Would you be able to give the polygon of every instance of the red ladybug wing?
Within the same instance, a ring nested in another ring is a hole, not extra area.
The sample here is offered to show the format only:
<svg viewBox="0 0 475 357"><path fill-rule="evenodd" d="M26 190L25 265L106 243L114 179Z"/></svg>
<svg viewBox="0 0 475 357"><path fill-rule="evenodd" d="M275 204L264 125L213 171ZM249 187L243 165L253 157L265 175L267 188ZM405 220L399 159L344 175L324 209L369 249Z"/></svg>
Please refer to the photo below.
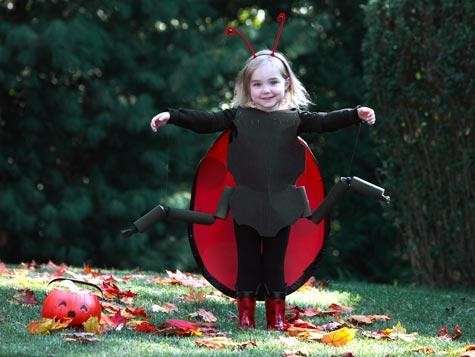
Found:
<svg viewBox="0 0 475 357"><path fill-rule="evenodd" d="M205 277L211 284L228 296L234 297L236 293L235 286L237 275L237 255L232 216L230 212L225 220L217 219L213 225L190 224L189 229L189 239L193 254ZM221 194L226 186L231 187L235 186L234 178L227 169L228 144L230 132L226 130L217 138L201 161L196 172L193 186L190 208L197 211L209 213L215 213ZM316 260L320 253L325 239L328 234L328 223L326 219L317 225L306 219L300 219L292 225L285 260L285 278L288 294L296 290L311 276L314 271ZM305 169L296 181L296 185L305 186L311 208L315 209L324 198L324 188L322 178L316 160L306 143L299 137L299 143L305 147Z"/></svg>

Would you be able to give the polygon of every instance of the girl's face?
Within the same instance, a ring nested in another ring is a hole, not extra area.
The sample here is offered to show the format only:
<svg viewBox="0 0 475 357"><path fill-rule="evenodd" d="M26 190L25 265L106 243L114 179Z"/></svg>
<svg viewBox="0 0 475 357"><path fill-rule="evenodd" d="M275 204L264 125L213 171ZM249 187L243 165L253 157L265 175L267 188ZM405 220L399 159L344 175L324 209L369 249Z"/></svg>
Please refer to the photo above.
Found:
<svg viewBox="0 0 475 357"><path fill-rule="evenodd" d="M260 65L253 73L250 80L250 92L251 100L258 109L266 111L270 111L277 110L283 102L288 85L288 82L283 78L277 65L273 63L269 60Z"/></svg>

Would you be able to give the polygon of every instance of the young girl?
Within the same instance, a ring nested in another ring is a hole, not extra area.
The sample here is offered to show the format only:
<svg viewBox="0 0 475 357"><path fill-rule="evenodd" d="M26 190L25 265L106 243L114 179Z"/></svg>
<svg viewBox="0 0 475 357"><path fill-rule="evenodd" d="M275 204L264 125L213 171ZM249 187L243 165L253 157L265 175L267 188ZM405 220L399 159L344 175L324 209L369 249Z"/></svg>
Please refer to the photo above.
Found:
<svg viewBox="0 0 475 357"><path fill-rule="evenodd" d="M375 111L366 107L339 110L326 113L304 111L310 101L307 92L295 75L285 57L280 53L268 50L264 50L254 54L247 62L236 78L233 108L217 112L209 112L181 109L173 109L157 114L150 123L153 132L169 123L200 133L208 133L231 130L228 158L229 169L236 181L236 186L228 204L234 220L234 229L238 253L238 268L236 288L239 325L244 328L254 327L255 295L262 286L266 292L266 315L268 328L282 330L284 326L285 305L284 256L288 240L290 227L308 208L308 203L294 184L296 179L303 169L303 153L296 144L298 134L306 132L320 133L338 130L362 122L375 124Z"/></svg>

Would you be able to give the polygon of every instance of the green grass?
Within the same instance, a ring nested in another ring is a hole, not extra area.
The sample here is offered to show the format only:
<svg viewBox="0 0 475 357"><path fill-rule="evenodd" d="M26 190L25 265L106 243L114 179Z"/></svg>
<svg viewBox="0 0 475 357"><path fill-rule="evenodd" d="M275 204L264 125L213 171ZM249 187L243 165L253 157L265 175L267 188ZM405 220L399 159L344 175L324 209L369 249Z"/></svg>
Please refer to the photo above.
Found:
<svg viewBox="0 0 475 357"><path fill-rule="evenodd" d="M334 282L327 289L314 290L309 293L297 292L287 297L288 303L302 306L318 306L325 309L331 302L352 306L354 314L388 314L393 320L373 324L364 328L372 331L394 326L399 320L409 332L417 332L418 336L414 342L373 340L363 337L359 331L353 341L343 347L332 347L316 342L303 342L287 336L281 332L271 332L264 329L264 309L262 303L258 304L257 319L258 329L243 331L236 328L234 302L222 296L214 296L203 303L181 303L178 298L189 291L188 287L153 284L156 273L140 273L133 279L119 285L122 290L130 289L138 294L134 301L134 306L143 306L147 311L151 322L158 324L169 318L190 319L188 315L201 308L211 311L218 319L218 329L236 341L256 340L257 346L243 351L227 349L213 350L197 347L194 341L196 337L168 337L139 333L126 329L107 333L99 336L100 341L92 344L83 344L63 341L60 333L43 336L29 334L26 329L28 322L40 319L40 305L30 306L16 304L12 299L16 289L31 288L41 302L49 288L45 285L52 278L48 274L30 273L17 267L8 267L15 272L10 276L0 275L0 355L73 355L116 356L131 355L152 355L203 356L220 355L281 356L284 351L301 351L312 356L337 356L350 351L356 356L403 356L422 355L410 350L423 346L429 346L442 355L457 355L464 346L475 342L475 290L436 290L414 287L378 285L356 282ZM444 342L436 338L437 329L445 324L451 328L458 323L464 333L458 341ZM151 304L162 304L166 302L176 303L178 311L171 314L151 312ZM305 318L316 324L331 322L333 317L320 318ZM121 276L127 273L114 271L114 275ZM202 288L212 293L213 287Z"/></svg>

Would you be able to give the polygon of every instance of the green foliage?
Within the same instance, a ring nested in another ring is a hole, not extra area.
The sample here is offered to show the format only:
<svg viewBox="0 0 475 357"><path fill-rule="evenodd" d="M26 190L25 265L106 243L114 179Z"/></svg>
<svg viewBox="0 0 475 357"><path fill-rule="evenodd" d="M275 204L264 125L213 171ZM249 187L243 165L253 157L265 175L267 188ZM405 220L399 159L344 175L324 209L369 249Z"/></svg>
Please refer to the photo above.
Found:
<svg viewBox="0 0 475 357"><path fill-rule="evenodd" d="M370 99L380 110L384 124L377 130L378 152L383 161L381 173L387 186L393 188L394 203L388 215L398 229L400 239L404 242L413 270L419 281L440 285L466 284L475 285L475 271L473 267L475 218L473 214L475 192L473 183L474 141L473 120L475 108L473 99L474 37L473 25L475 18L475 9L472 3L448 0L434 2L397 0L393 1L371 1L367 7L367 22L369 30L364 41L364 52L368 54L365 64L366 81Z"/></svg>

